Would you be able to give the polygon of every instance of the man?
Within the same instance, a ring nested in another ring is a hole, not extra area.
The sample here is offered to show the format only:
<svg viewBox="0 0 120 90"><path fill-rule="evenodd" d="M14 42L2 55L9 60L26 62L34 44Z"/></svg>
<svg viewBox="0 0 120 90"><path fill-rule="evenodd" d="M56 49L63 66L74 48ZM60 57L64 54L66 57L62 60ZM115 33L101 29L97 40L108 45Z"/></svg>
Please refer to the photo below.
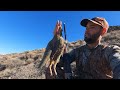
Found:
<svg viewBox="0 0 120 90"><path fill-rule="evenodd" d="M57 21L56 26L53 33L54 35L54 37L50 41L47 46L46 49L45 54L44 52L43 60L42 58L40 65L39 63L39 68L42 69L44 65L48 62L49 63L48 68L46 72L48 74L50 73L50 77L53 79L57 77L56 66L59 61L61 56L63 55L65 47L65 41L62 36L62 22L58 20L58 23ZM45 75L48 76L49 76L49 75ZM49 79L51 78L46 78ZM48 72L49 70L49 73Z"/></svg>
<svg viewBox="0 0 120 90"><path fill-rule="evenodd" d="M120 79L120 47L119 47L115 45L111 45L107 46L108 45L102 45L101 42L102 37L107 31L109 27L108 22L104 19L106 18L99 17L95 17L91 19L83 19L80 24L85 27L86 27L85 35L84 36L84 40L86 43L86 44L79 47L75 49L74 49L70 52L65 55L64 58L65 64L68 65L64 67L66 76L66 78L70 79L70 77L72 74L71 68L70 64L75 61L76 63L76 70L75 77L73 78L80 79ZM66 58L67 56L67 60Z"/></svg>

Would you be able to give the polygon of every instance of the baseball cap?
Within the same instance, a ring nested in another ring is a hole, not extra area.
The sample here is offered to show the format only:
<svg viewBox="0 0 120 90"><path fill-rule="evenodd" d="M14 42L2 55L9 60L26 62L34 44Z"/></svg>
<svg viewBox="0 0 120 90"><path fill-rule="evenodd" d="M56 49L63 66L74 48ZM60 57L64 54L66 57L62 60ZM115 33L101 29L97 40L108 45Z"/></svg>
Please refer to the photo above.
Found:
<svg viewBox="0 0 120 90"><path fill-rule="evenodd" d="M91 19L84 19L79 23L83 26L86 27L86 26L89 21L101 26L104 28L106 28L107 31L109 27L109 26L108 22L104 19L106 18L99 17L95 17Z"/></svg>

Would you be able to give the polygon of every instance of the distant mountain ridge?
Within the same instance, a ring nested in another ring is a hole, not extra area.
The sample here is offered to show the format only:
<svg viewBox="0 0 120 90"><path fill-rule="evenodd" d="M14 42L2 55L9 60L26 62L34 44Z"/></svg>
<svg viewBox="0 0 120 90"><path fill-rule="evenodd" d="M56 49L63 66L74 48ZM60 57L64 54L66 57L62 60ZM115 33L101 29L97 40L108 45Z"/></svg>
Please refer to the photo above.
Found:
<svg viewBox="0 0 120 90"><path fill-rule="evenodd" d="M3 79L45 79L45 75L43 70L43 74L41 74L39 73L39 69L37 67L42 58L45 51L45 48L41 48L43 49L37 49L29 51L27 51L19 53L13 53L4 55L0 55L0 78ZM102 43L106 44L111 45L111 44L120 46L120 26L110 26L108 30L108 32L104 37L103 35L102 42ZM86 43L82 40L76 40L78 41L70 42L68 44L68 50L70 51L75 48L85 44Z"/></svg>
<svg viewBox="0 0 120 90"><path fill-rule="evenodd" d="M116 45L120 46L120 26L110 26L108 30L108 32L104 37L103 35L102 42L103 43L110 45Z"/></svg>
<svg viewBox="0 0 120 90"><path fill-rule="evenodd" d="M116 31L120 30L120 26L119 25L117 26L109 26L108 33L112 31Z"/></svg>

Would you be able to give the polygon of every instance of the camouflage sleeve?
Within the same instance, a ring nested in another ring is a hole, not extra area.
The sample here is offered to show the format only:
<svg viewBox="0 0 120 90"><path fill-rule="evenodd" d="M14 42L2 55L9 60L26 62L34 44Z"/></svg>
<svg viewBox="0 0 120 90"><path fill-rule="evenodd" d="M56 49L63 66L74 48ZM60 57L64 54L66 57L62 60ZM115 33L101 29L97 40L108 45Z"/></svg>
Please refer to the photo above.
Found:
<svg viewBox="0 0 120 90"><path fill-rule="evenodd" d="M119 47L115 45L113 46L114 45L110 46L109 45L109 50L106 52L109 53L108 56L108 60L110 61L110 65L112 69L113 73L113 78L116 79L120 79L120 47Z"/></svg>
<svg viewBox="0 0 120 90"><path fill-rule="evenodd" d="M75 61L77 52L77 48L76 48L72 50L71 50L69 54L69 55L71 59L71 61Z"/></svg>
<svg viewBox="0 0 120 90"><path fill-rule="evenodd" d="M75 61L75 51L77 50L74 49L72 50L68 53L65 53L64 56L64 72L67 73L72 73L71 63Z"/></svg>

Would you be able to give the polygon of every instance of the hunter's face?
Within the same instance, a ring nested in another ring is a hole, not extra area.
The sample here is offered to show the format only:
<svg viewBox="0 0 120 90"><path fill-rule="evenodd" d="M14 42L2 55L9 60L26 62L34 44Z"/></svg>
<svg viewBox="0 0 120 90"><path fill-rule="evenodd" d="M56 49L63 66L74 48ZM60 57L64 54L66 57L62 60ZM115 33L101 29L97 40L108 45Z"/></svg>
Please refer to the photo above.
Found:
<svg viewBox="0 0 120 90"><path fill-rule="evenodd" d="M91 44L96 42L100 36L101 35L101 31L102 27L98 25L91 22L88 22L88 23L86 27L85 36L84 34L84 39L87 44Z"/></svg>

